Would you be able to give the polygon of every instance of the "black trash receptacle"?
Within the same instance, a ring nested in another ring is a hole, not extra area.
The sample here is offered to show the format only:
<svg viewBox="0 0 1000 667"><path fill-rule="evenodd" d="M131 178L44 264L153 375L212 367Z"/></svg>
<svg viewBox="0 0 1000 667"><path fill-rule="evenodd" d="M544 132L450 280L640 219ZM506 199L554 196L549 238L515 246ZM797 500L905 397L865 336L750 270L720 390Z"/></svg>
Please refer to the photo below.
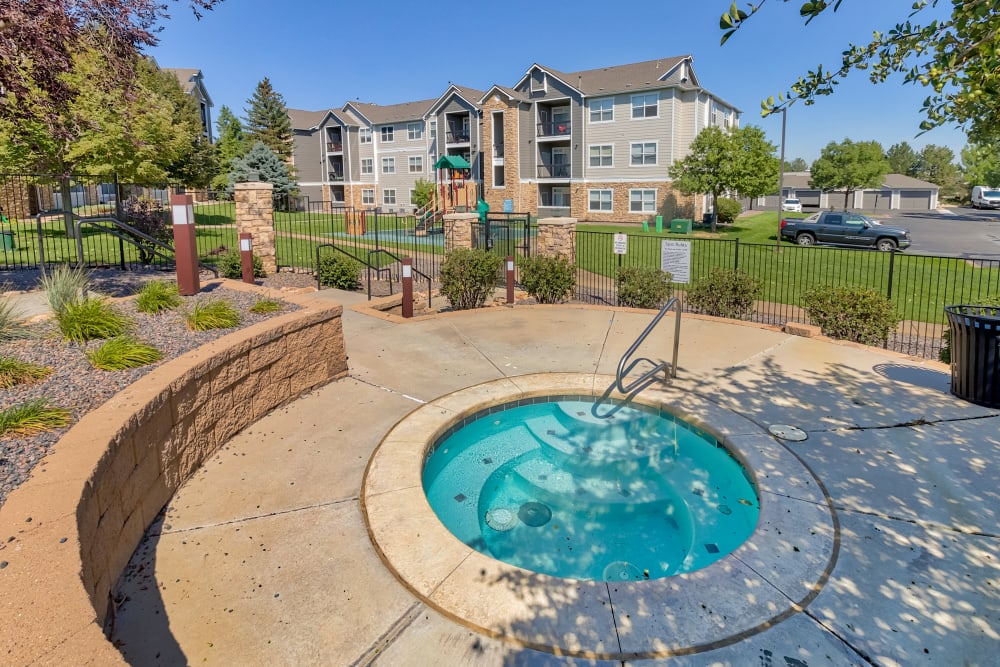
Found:
<svg viewBox="0 0 1000 667"><path fill-rule="evenodd" d="M1000 407L1000 308L974 305L956 305L944 307L950 325L951 375L951 392L958 397L976 404L994 408Z"/></svg>

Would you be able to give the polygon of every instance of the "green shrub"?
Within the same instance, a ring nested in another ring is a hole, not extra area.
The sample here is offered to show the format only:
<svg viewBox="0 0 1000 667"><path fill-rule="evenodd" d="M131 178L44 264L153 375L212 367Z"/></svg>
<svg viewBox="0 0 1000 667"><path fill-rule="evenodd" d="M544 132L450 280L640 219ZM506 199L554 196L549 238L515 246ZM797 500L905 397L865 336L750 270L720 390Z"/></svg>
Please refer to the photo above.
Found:
<svg viewBox="0 0 1000 667"><path fill-rule="evenodd" d="M736 200L728 198L719 198L716 202L716 208L718 212L718 223L723 224L731 224L735 221L742 211L742 205Z"/></svg>
<svg viewBox="0 0 1000 667"><path fill-rule="evenodd" d="M85 270L79 267L74 268L64 265L60 265L40 277L40 283L44 291L49 305L53 312L57 315L65 310L69 304L79 302L89 283Z"/></svg>
<svg viewBox="0 0 1000 667"><path fill-rule="evenodd" d="M126 316L117 312L103 297L89 297L81 301L77 301L64 305L61 311L56 312L57 325L65 339L80 342L90 340L111 338L123 334L131 324L131 320Z"/></svg>
<svg viewBox="0 0 1000 667"><path fill-rule="evenodd" d="M687 303L709 315L737 319L748 319L754 311L755 302L762 289L760 281L741 270L713 268L709 274L695 282L687 292Z"/></svg>
<svg viewBox="0 0 1000 667"><path fill-rule="evenodd" d="M878 292L867 288L820 286L806 292L803 298L803 305L812 321L822 328L824 334L831 337L871 345L880 344L893 331L900 320L891 301Z"/></svg>
<svg viewBox="0 0 1000 667"><path fill-rule="evenodd" d="M441 265L440 274L441 292L449 301L453 309L462 310L482 307L497 285L499 271L503 261L501 257L483 250L459 248L449 252Z"/></svg>
<svg viewBox="0 0 1000 667"><path fill-rule="evenodd" d="M178 287L175 282L156 280L147 282L140 288L136 298L136 307L138 311L151 314L157 314L177 308L182 303L178 291Z"/></svg>
<svg viewBox="0 0 1000 667"><path fill-rule="evenodd" d="M317 271L318 282L323 286L349 291L359 290L361 286L361 277L362 264L350 256L337 252L322 255L319 260Z"/></svg>
<svg viewBox="0 0 1000 667"><path fill-rule="evenodd" d="M52 373L53 369L6 356L0 356L0 387L8 388L21 384L29 384L44 379Z"/></svg>
<svg viewBox="0 0 1000 667"><path fill-rule="evenodd" d="M672 293L671 274L652 267L621 267L618 272L616 283L619 306L651 309L661 307L670 297Z"/></svg>
<svg viewBox="0 0 1000 667"><path fill-rule="evenodd" d="M211 298L195 303L186 319L187 327L195 331L203 331L214 329L232 328L238 326L240 319L240 314L234 306L225 300L216 298Z"/></svg>
<svg viewBox="0 0 1000 667"><path fill-rule="evenodd" d="M261 297L249 308L249 312L256 314L268 314L280 311L283 307L283 303L281 301L269 298Z"/></svg>
<svg viewBox="0 0 1000 667"><path fill-rule="evenodd" d="M522 258L518 260L520 271L520 282L524 289L540 303L558 303L568 300L572 296L576 283L576 268L566 257L557 257L539 256Z"/></svg>
<svg viewBox="0 0 1000 667"><path fill-rule="evenodd" d="M64 408L52 406L47 398L38 398L0 411L0 436L11 435L30 435L43 431L63 427L69 423L70 411Z"/></svg>
<svg viewBox="0 0 1000 667"><path fill-rule="evenodd" d="M163 355L159 350L130 336L120 336L109 340L96 349L88 352L86 356L90 362L95 368L108 371L122 370L139 367L153 363L161 359Z"/></svg>
<svg viewBox="0 0 1000 667"><path fill-rule="evenodd" d="M240 251L236 249L231 249L219 255L216 266L219 272L221 277L232 279L242 279L242 264ZM252 254L253 268L253 278L262 278L266 276L263 267L263 260L256 254Z"/></svg>

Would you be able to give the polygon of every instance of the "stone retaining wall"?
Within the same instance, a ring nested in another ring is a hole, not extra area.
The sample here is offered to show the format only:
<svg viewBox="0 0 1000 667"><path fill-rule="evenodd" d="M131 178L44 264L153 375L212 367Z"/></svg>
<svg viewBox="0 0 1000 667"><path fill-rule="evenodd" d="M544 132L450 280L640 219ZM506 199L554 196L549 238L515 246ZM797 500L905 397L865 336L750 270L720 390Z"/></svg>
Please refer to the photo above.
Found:
<svg viewBox="0 0 1000 667"><path fill-rule="evenodd" d="M104 638L103 625L113 611L111 592L148 526L185 480L235 434L279 406L348 373L341 320L342 308L304 295L286 297L303 308L228 335L157 368L82 418L35 470L30 480L12 493L0 510L0 664L125 665L120 653ZM238 289L243 285L230 281L226 287Z"/></svg>

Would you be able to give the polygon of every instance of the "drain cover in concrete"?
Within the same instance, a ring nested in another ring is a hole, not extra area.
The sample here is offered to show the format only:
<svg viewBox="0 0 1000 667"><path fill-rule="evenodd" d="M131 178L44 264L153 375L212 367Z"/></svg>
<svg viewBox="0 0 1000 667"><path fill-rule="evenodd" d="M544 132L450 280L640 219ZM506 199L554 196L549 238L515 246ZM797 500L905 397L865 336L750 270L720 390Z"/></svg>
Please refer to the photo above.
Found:
<svg viewBox="0 0 1000 667"><path fill-rule="evenodd" d="M794 426L779 424L775 424L768 427L769 433L778 438L791 441L805 441L808 437L806 432Z"/></svg>

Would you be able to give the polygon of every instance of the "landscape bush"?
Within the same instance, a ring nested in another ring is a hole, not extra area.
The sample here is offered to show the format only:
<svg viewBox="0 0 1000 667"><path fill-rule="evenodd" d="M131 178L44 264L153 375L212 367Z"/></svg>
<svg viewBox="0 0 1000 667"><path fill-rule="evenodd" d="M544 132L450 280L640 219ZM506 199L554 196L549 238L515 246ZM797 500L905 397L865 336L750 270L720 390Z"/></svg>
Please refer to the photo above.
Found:
<svg viewBox="0 0 1000 667"><path fill-rule="evenodd" d="M440 272L441 292L449 301L454 310L463 310L482 307L495 288L503 260L500 256L478 249L457 248L449 252L441 264Z"/></svg>
<svg viewBox="0 0 1000 667"><path fill-rule="evenodd" d="M564 257L537 256L520 258L518 262L520 270L520 285L539 303L546 304L563 302L571 298L576 284L576 266Z"/></svg>
<svg viewBox="0 0 1000 667"><path fill-rule="evenodd" d="M716 209L718 212L718 223L723 224L731 224L735 221L742 211L742 205L736 200L729 198L724 198L720 197L716 202Z"/></svg>
<svg viewBox="0 0 1000 667"><path fill-rule="evenodd" d="M136 307L139 312L150 314L156 314L177 308L180 304L181 300L176 282L160 280L154 280L144 283L136 295Z"/></svg>
<svg viewBox="0 0 1000 667"><path fill-rule="evenodd" d="M221 276L230 279L242 279L242 263L240 251L237 249L232 249L219 255L216 266ZM261 278L266 276L263 267L262 259L258 255L254 254L252 256L254 278Z"/></svg>
<svg viewBox="0 0 1000 667"><path fill-rule="evenodd" d="M139 233L125 232L131 238L138 249L141 264L152 264L158 247L150 238L161 243L171 244L173 240L173 233L167 222L167 213L159 201L149 198L132 196L122 202L123 221Z"/></svg>
<svg viewBox="0 0 1000 667"><path fill-rule="evenodd" d="M362 264L353 258L338 252L324 254L320 257L317 269L317 274L320 285L342 290L353 291L361 288L361 278Z"/></svg>
<svg viewBox="0 0 1000 667"><path fill-rule="evenodd" d="M696 281L687 292L687 304L698 309L709 315L734 319L748 319L755 310L755 302L762 290L762 285L760 281L740 269L726 269L714 268L708 275Z"/></svg>
<svg viewBox="0 0 1000 667"><path fill-rule="evenodd" d="M821 327L824 334L830 337L870 345L880 345L895 328L900 319L891 301L875 290L859 287L846 287L820 286L806 292L803 298L803 305L813 323Z"/></svg>
<svg viewBox="0 0 1000 667"><path fill-rule="evenodd" d="M162 352L150 345L127 335L111 338L99 347L86 353L87 358L95 368L107 371L115 371L136 368L159 361L163 356Z"/></svg>
<svg viewBox="0 0 1000 667"><path fill-rule="evenodd" d="M66 265L59 265L45 273L43 272L40 279L40 284L45 293L46 299L52 311L57 315L65 310L69 304L75 303L81 300L84 292L89 287L89 281L85 269L78 267L72 268Z"/></svg>
<svg viewBox="0 0 1000 667"><path fill-rule="evenodd" d="M650 309L659 308L669 299L672 293L672 274L653 267L620 267L616 279L618 306Z"/></svg>
<svg viewBox="0 0 1000 667"><path fill-rule="evenodd" d="M230 302L217 298L210 298L205 300L195 303L185 319L188 328L194 331L203 331L214 329L232 328L238 326L241 318L238 310Z"/></svg>
<svg viewBox="0 0 1000 667"><path fill-rule="evenodd" d="M115 310L104 297L88 297L88 298L70 303L55 313L56 323L65 339L80 342L97 339L106 339L121 335L132 325L131 319Z"/></svg>

